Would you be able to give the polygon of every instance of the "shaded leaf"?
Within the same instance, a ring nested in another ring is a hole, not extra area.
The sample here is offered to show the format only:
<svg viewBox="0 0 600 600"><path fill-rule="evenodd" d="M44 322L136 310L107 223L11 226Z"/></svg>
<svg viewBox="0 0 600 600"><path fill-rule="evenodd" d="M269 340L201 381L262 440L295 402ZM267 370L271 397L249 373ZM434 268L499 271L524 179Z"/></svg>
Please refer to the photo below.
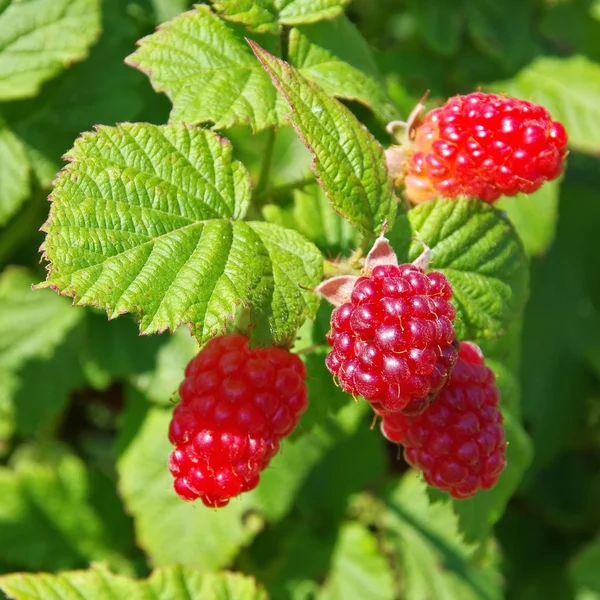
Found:
<svg viewBox="0 0 600 600"><path fill-rule="evenodd" d="M41 85L71 64L86 57L90 46L96 39L100 31L100 12L98 0L7 0L0 5L0 101L31 97L37 94Z"/></svg>
<svg viewBox="0 0 600 600"><path fill-rule="evenodd" d="M4 225L19 208L24 201L28 198L30 189L30 168L25 148L14 132L9 129L7 125L0 116L0 226Z"/></svg>

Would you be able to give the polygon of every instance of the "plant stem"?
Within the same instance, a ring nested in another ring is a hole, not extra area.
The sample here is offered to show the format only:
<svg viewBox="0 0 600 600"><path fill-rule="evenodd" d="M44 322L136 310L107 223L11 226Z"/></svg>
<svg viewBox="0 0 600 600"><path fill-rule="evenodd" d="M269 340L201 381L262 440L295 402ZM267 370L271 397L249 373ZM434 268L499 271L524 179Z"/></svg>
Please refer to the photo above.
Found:
<svg viewBox="0 0 600 600"><path fill-rule="evenodd" d="M269 129L267 133L267 138L264 150L263 149L264 155L258 182L256 188L256 196L259 197L267 194L270 186L270 174L272 163L274 147L276 136L275 127Z"/></svg>
<svg viewBox="0 0 600 600"><path fill-rule="evenodd" d="M268 195L266 190L264 191L259 191L257 186L255 193L255 201L259 204L266 204L268 200L274 200L285 196L290 192L304 188L316 182L313 176L301 179L297 180L278 186L273 187L269 191Z"/></svg>

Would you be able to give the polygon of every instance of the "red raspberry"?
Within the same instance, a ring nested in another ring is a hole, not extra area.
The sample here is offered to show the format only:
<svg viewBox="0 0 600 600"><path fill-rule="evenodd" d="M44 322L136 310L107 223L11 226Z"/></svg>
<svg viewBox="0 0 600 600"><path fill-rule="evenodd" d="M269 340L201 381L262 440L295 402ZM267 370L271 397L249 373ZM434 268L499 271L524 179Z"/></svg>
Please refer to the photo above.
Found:
<svg viewBox="0 0 600 600"><path fill-rule="evenodd" d="M190 501L200 498L205 505L211 507L225 506L230 498L257 487L259 476L279 449L280 440L292 432L308 403L305 381L306 373L303 363L296 355L280 348L249 348L248 338L235 334L212 339L187 366L184 380L178 390L182 401L175 409L169 431L169 439L175 446L169 461L169 467L175 479L174 487L179 497Z"/></svg>
<svg viewBox="0 0 600 600"><path fill-rule="evenodd" d="M425 274L421 264L423 257L416 260L417 264L398 265L396 256L387 240L381 235L367 257L362 277L340 276L326 281L315 290L338 306L331 316L331 328L327 339L333 349L326 358L326 366L337 378L343 391L362 396L377 410L400 411L411 414L422 412L445 384L458 356L453 344L455 309L449 301L452 296L452 287L443 274L435 271ZM428 250L422 255L428 257Z"/></svg>
<svg viewBox="0 0 600 600"><path fill-rule="evenodd" d="M531 193L539 189L544 182L555 179L560 175L567 152L567 134L562 124L553 120L545 108L527 101L494 94L476 93L450 98L443 106L430 111L416 128L414 138L407 149L401 148L400 153L406 156L404 167L405 192L410 201L416 204L439 196L449 198L461 196L475 197L491 203L502 195L513 196L520 192ZM390 168L398 169L398 160L392 160L395 153L388 151Z"/></svg>
<svg viewBox="0 0 600 600"><path fill-rule="evenodd" d="M495 484L506 463L505 452L506 443L502 415L499 408L499 394L492 371L484 365L483 356L478 346L470 342L461 342L458 360L449 381L441 391L436 401L422 415L408 416L396 413L382 415L381 431L387 439L405 445L405 458L410 464L421 469L428 484L447 492L455 498L464 499L474 495L478 489L489 489Z"/></svg>

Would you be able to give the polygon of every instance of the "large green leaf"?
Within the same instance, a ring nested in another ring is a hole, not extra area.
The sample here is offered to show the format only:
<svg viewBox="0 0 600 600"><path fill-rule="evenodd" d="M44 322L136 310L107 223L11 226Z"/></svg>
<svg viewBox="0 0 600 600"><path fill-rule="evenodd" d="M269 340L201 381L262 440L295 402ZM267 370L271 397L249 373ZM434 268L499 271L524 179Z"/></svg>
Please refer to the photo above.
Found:
<svg viewBox="0 0 600 600"><path fill-rule="evenodd" d="M527 296L528 274L527 261L519 238L501 212L478 200L445 200L441 199L419 205L408 213L408 218L411 234L432 249L430 268L442 271L451 282L454 290L453 302L457 310L457 317L455 323L456 334L459 339L478 340L500 336L521 313ZM422 245L413 241L407 259L414 260L422 251ZM405 221L401 220L395 227L401 236L401 243L405 243L409 236L402 233ZM396 250L402 254L403 250L396 242Z"/></svg>
<svg viewBox="0 0 600 600"><path fill-rule="evenodd" d="M75 571L56 574L13 574L0 577L0 588L13 600L47 600L51 597L55 600L70 600L76 598L80 600L140 600L148 598L158 598L166 600L188 600L192 598L199 600L266 600L266 595L251 578L228 572L202 574L182 566L175 566L154 571L147 580L135 580L112 574L103 565L95 565L86 571Z"/></svg>
<svg viewBox="0 0 600 600"><path fill-rule="evenodd" d="M195 123L212 122L216 128L228 127L234 124L249 124L255 131L281 122L287 110L284 103L280 100L267 75L261 68L248 47L225 23L211 12L209 7L197 5L194 10L183 14L165 24L156 32L140 41L140 48L127 59L128 64L136 67L148 74L154 88L158 91L166 93L173 103L171 120Z"/></svg>
<svg viewBox="0 0 600 600"><path fill-rule="evenodd" d="M129 568L121 552L124 548L114 547L114 533L127 526L124 515L115 512L110 521L103 518L93 503L93 477L80 459L57 448L36 448L25 454L22 448L14 469L0 467L0 492L2 499L0 506L0 533L3 543L0 548L0 559L17 567L32 569L61 569L85 566L92 560L103 560L118 568Z"/></svg>
<svg viewBox="0 0 600 600"><path fill-rule="evenodd" d="M529 99L542 105L548 109L553 118L562 122L568 132L570 146L578 150L594 154L600 151L600 65L583 56L575 56L568 58L555 58L545 57L537 59L523 70L513 79L490 86L494 90L515 96Z"/></svg>
<svg viewBox="0 0 600 600"><path fill-rule="evenodd" d="M336 544L333 551L330 571L323 587L317 596L318 600L346 600L350 598L359 598L363 600L391 600L395 599L394 582L390 566L378 546L376 537L362 525L353 522L345 524L340 527Z"/></svg>
<svg viewBox="0 0 600 600"><path fill-rule="evenodd" d="M47 83L38 97L30 100L1 104L0 108L10 128L26 150L27 159L38 182L44 188L49 187L62 165L61 157L72 145L74 140L81 132L92 128L95 124L128 121L135 121L142 107L142 86L148 86L144 76L123 64L123 58L143 32L140 25L128 11L129 4L116 0L102 0L102 26L104 32L98 44L91 49L90 56L83 63L75 65L60 76Z"/></svg>
<svg viewBox="0 0 600 600"><path fill-rule="evenodd" d="M401 575L402 598L406 600L421 600L428 598L443 600L492 600L502 598L498 572L492 566L478 564L482 559L476 555L477 546L470 546L461 541L457 526L457 519L450 504L442 502L430 503L426 490L427 486L416 473L410 473L384 498L386 509L382 518L386 537L396 553Z"/></svg>
<svg viewBox="0 0 600 600"><path fill-rule="evenodd" d="M306 80L295 68L271 55L252 42L253 49L281 93L292 108L291 120L299 136L314 156L314 171L333 208L347 218L358 230L367 235L372 235L395 213L396 203L382 148L374 138L347 108L337 101L329 97L313 83Z"/></svg>
<svg viewBox="0 0 600 600"><path fill-rule="evenodd" d="M545 253L553 242L558 216L558 207L560 182L555 180L544 184L541 189L530 195L520 194L514 197L502 197L496 206L505 211L520 237L526 251L530 255L536 255Z"/></svg>
<svg viewBox="0 0 600 600"><path fill-rule="evenodd" d="M83 59L100 32L100 10L98 0L6 0L0 4L0 101L4 101L35 96L43 83L54 76L72 63Z"/></svg>
<svg viewBox="0 0 600 600"><path fill-rule="evenodd" d="M25 147L15 134L11 130L0 116L0 226L4 225L28 197L30 189L30 167Z"/></svg>
<svg viewBox="0 0 600 600"><path fill-rule="evenodd" d="M48 279L40 287L51 287L74 298L77 305L91 305L106 309L111 318L128 311L138 316L142 333L154 333L187 323L201 342L224 329L225 319L233 317L237 306L243 303L268 314L274 340L286 343L306 318L314 314L318 299L304 288L312 288L321 280L322 260L316 248L297 233L270 224L232 220L245 216L249 200L249 182L245 167L233 159L230 142L209 131L180 124L159 127L146 124L103 127L79 139L68 156L71 163L59 176L52 196L53 204L46 228L45 254L50 263Z"/></svg>
<svg viewBox="0 0 600 600"><path fill-rule="evenodd" d="M325 21L308 26L304 26L292 29L289 36L288 60L307 78L315 82L329 95L358 101L372 108L376 115L385 122L397 119L398 115L386 92L385 86L367 43L358 30L344 15L332 21Z"/></svg>
<svg viewBox="0 0 600 600"><path fill-rule="evenodd" d="M249 30L259 33L277 33L280 25L296 25L312 23L325 19L333 19L343 11L343 7L348 4L350 0L211 0L215 8L225 19L246 25Z"/></svg>

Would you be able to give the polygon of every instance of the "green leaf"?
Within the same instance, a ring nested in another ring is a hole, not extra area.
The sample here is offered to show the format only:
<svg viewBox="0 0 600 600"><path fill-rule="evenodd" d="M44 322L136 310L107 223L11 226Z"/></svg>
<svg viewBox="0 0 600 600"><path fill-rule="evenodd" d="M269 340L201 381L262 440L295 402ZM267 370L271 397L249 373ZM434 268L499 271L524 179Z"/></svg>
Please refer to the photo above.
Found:
<svg viewBox="0 0 600 600"><path fill-rule="evenodd" d="M394 582L389 564L379 549L376 537L362 525L353 522L344 524L339 530L338 538L333 552L329 574L321 591L317 596L318 600L346 600L354 597L363 600L391 600L395 599Z"/></svg>
<svg viewBox="0 0 600 600"><path fill-rule="evenodd" d="M573 579L578 586L584 587L596 593L600 594L600 573L598 569L600 562L600 538L597 538L577 554L571 565L571 571Z"/></svg>
<svg viewBox="0 0 600 600"><path fill-rule="evenodd" d="M61 157L71 146L74 140L81 132L92 128L95 124L128 121L135 121L142 107L141 85L148 86L142 75L123 64L123 58L141 34L141 29L128 12L128 4L118 0L103 0L102 25L104 32L98 44L92 48L89 58L46 84L41 94L36 99L2 104L2 110L10 127L26 149L29 162L34 175L42 187L49 188L62 164Z"/></svg>
<svg viewBox="0 0 600 600"><path fill-rule="evenodd" d="M580 151L594 154L600 151L600 65L582 56L574 56L569 58L539 58L524 69L514 78L508 81L496 83L489 87L493 90L515 96L529 99L544 106L551 114L554 119L563 123L568 133L570 146Z"/></svg>
<svg viewBox="0 0 600 600"><path fill-rule="evenodd" d="M319 85L327 94L345 99L358 101L371 108L384 123L398 118L398 112L387 95L386 88L367 43L358 30L344 15L332 21L325 21L312 25L292 29L289 36L288 60L306 77Z"/></svg>
<svg viewBox="0 0 600 600"><path fill-rule="evenodd" d="M505 427L508 441L507 452L507 465L495 486L491 490L480 491L472 498L465 500L454 500L454 508L459 517L460 530L468 541L483 541L489 537L493 526L502 516L510 499L517 489L525 472L531 463L532 453L532 445L529 438L518 421L508 412L504 410Z"/></svg>
<svg viewBox="0 0 600 600"><path fill-rule="evenodd" d="M507 213L509 219L515 228L521 239L528 255L535 255L544 254L550 246L554 238L558 216L558 209L560 182L556 180L545 183L540 190L530 195L520 194L514 197L502 197L496 206Z"/></svg>
<svg viewBox="0 0 600 600"><path fill-rule="evenodd" d="M50 357L69 331L74 327L83 315L82 311L73 310L69 302L48 292L32 292L31 287L33 277L24 268L12 267L4 271L0 277L0 370L13 370L19 368L29 359Z"/></svg>
<svg viewBox="0 0 600 600"><path fill-rule="evenodd" d="M278 17L274 2L273 0L211 0L215 10L219 13L221 17L229 21L242 24L246 26L248 30L257 33L271 33L276 34L279 30Z"/></svg>
<svg viewBox="0 0 600 600"><path fill-rule="evenodd" d="M413 0L412 8L418 30L426 42L434 51L444 55L452 55L457 53L459 49L464 26L464 16L462 11L455 0L436 0L436 2L427 2L420 0Z"/></svg>
<svg viewBox="0 0 600 600"><path fill-rule="evenodd" d="M238 124L248 124L256 131L282 122L287 109L278 96L267 75L261 68L248 47L225 23L211 12L209 7L197 5L193 11L185 13L163 25L158 31L140 41L140 48L126 59L127 63L146 73L156 91L165 92L173 103L171 120L192 123L212 122L215 128L223 128Z"/></svg>
<svg viewBox="0 0 600 600"><path fill-rule="evenodd" d="M51 287L74 298L77 305L91 305L106 309L110 318L129 311L139 318L142 333L155 333L188 323L201 343L224 329L226 318L232 318L239 303L267 313L275 342L286 343L306 318L314 315L319 301L307 288L314 287L322 278L322 259L317 249L298 234L267 223L231 221L244 216L250 199L248 176L243 164L233 160L230 142L209 131L178 124L159 127L146 124L127 124L112 128L101 127L94 133L83 135L68 155L71 164L63 170L56 182L44 249L50 264L48 279L39 287ZM151 280L153 293L147 292Z"/></svg>
<svg viewBox="0 0 600 600"><path fill-rule="evenodd" d="M201 600L267 600L265 594L252 579L239 574L225 572L201 574L183 566L174 566L154 571L147 580L135 580L112 574L103 565L93 565L89 570L66 572L58 574L12 574L0 577L0 588L13 600L47 600L51 597L57 600L66 600L74 598L73 593L77 594L78 600L140 600L144 598L162 598L170 600L187 600L194 598Z"/></svg>
<svg viewBox="0 0 600 600"><path fill-rule="evenodd" d="M384 534L397 555L401 574L402 596L405 600L421 600L425 598L472 600L492 600L502 598L502 593L499 584L499 574L491 566L479 564L475 546L469 546L461 541L457 527L457 518L453 513L450 503L438 502L431 504L427 496L426 485L415 472L411 472L402 478L401 482L385 497L386 510L383 516Z"/></svg>
<svg viewBox="0 0 600 600"><path fill-rule="evenodd" d="M10 130L4 121L0 116L0 226L4 225L19 208L22 203L28 198L30 189L30 167L25 148L14 132Z"/></svg>
<svg viewBox="0 0 600 600"><path fill-rule="evenodd" d="M90 46L98 37L100 30L100 12L98 0L7 0L0 5L0 101L4 101L35 96L44 82L53 77L69 65L86 57Z"/></svg>
<svg viewBox="0 0 600 600"><path fill-rule="evenodd" d="M328 255L335 257L341 254L347 254L356 247L357 239L356 232L351 225L331 208L322 189L316 185L309 185L304 190L294 190L294 206L288 209L273 205L266 205L263 209L263 214L266 220L280 225L296 229Z"/></svg>
<svg viewBox="0 0 600 600"><path fill-rule="evenodd" d="M291 120L299 136L314 156L314 171L333 208L348 219L353 226L366 235L371 235L381 229L383 222L391 218L396 209L396 200L392 190L392 183L388 173L382 147L347 108L337 101L329 97L313 83L309 82L293 67L269 54L254 43L250 42L257 56L292 109Z"/></svg>
<svg viewBox="0 0 600 600"><path fill-rule="evenodd" d="M278 33L279 24L288 26L314 23L326 19L332 19L340 15L350 0L211 0L215 8L225 19L246 25L249 30L258 33Z"/></svg>
<svg viewBox="0 0 600 600"><path fill-rule="evenodd" d="M200 505L185 502L176 495L172 485L173 479L168 469L168 458L172 448L167 437L167 433L172 411L149 405L144 398L134 391L129 391L126 410L119 437L119 457L117 463L119 478L119 488L129 513L134 517L137 540L154 566L179 563L207 571L214 570L229 564L240 548L251 540L260 524L243 517L248 508L252 506L251 495L246 494L234 500L226 507L215 511Z"/></svg>
<svg viewBox="0 0 600 600"><path fill-rule="evenodd" d="M0 508L0 535L4 543L0 546L0 559L21 568L36 569L63 569L87 565L92 560L103 560L118 568L127 567L127 563L117 548L113 547L112 524L103 519L90 501L92 489L90 474L80 459L57 448L38 448L25 453L23 446L14 469L0 467L0 493L2 497ZM117 526L122 527L121 520Z"/></svg>
<svg viewBox="0 0 600 600"><path fill-rule="evenodd" d="M446 275L452 284L454 292L453 302L457 310L455 325L457 338L475 341L500 336L521 313L527 296L528 276L527 261L520 240L502 213L483 202L468 199L456 200L444 200L440 199L417 206L407 214L412 235L432 249L430 268L439 270ZM422 251L422 245L413 241L407 258L412 262ZM397 243L395 249L402 255L402 250ZM402 240L407 240L409 236L402 234ZM402 221L394 227L402 227Z"/></svg>

